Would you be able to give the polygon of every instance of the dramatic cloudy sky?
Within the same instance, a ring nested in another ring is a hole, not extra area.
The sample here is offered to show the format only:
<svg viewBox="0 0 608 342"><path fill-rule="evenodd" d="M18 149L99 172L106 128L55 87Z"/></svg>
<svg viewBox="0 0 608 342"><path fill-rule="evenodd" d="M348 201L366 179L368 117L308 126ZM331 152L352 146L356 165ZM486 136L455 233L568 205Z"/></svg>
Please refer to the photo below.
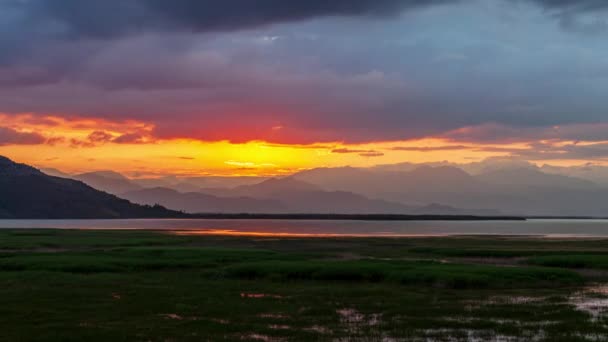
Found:
<svg viewBox="0 0 608 342"><path fill-rule="evenodd" d="M132 172L174 172L195 173L265 169L274 174L314 166L440 160L477 160L496 155L522 158L537 162L574 163L603 163L608 154L608 1L598 0L329 0L289 1L279 0L0 0L0 152L21 161L78 171L106 166Z"/></svg>

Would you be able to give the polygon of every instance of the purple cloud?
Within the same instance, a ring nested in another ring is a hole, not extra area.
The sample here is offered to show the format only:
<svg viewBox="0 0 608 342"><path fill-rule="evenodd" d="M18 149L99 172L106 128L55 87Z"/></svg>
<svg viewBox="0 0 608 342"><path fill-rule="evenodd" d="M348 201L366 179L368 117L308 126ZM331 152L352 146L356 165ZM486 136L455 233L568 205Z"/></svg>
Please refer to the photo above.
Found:
<svg viewBox="0 0 608 342"><path fill-rule="evenodd" d="M37 133L27 132L20 132L8 127L0 127L0 145L31 145L42 144L46 142L46 138Z"/></svg>

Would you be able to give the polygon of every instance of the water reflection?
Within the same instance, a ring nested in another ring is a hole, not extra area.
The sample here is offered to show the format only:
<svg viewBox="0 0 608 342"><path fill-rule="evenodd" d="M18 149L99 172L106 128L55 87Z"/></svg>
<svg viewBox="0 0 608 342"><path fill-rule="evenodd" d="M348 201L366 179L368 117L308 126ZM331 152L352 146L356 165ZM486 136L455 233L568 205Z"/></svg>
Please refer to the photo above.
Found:
<svg viewBox="0 0 608 342"><path fill-rule="evenodd" d="M202 230L171 230L170 233L173 234L183 236L211 235L232 236L257 237L283 237L287 238L291 237L296 238L312 238L349 237L368 237L372 234L339 234L317 233L299 233L277 232L257 232L233 230L217 229L204 229ZM384 234L377 236L388 237L417 237L440 236L446 236L448 235L430 234Z"/></svg>
<svg viewBox="0 0 608 342"><path fill-rule="evenodd" d="M217 220L195 219L133 219L131 220L0 220L0 228L48 228L71 229L133 229L191 231L198 231L202 234L224 234L260 236L264 235L304 237L313 236L327 237L338 236L433 236L464 235L535 235L554 238L583 237L608 237L608 220L539 220L517 221L363 221L323 220Z"/></svg>
<svg viewBox="0 0 608 342"><path fill-rule="evenodd" d="M569 298L569 302L576 307L577 310L585 312L591 315L592 319L597 320L601 318L608 309L608 285L604 284L599 284L587 287L582 290L575 293Z"/></svg>

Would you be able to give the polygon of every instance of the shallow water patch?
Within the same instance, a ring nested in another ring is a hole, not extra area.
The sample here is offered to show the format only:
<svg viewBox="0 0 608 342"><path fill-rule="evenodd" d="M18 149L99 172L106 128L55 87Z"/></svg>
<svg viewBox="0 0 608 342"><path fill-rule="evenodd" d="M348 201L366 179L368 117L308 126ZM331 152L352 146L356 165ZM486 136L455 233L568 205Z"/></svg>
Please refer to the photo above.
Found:
<svg viewBox="0 0 608 342"><path fill-rule="evenodd" d="M267 298L280 299L287 298L284 296L275 294L259 293L240 293L240 297L243 298L252 298L256 299Z"/></svg>
<svg viewBox="0 0 608 342"><path fill-rule="evenodd" d="M577 310L590 314L593 320L597 320L604 316L608 310L608 284L598 284L587 287L575 293L569 297L568 302L573 305L574 305Z"/></svg>

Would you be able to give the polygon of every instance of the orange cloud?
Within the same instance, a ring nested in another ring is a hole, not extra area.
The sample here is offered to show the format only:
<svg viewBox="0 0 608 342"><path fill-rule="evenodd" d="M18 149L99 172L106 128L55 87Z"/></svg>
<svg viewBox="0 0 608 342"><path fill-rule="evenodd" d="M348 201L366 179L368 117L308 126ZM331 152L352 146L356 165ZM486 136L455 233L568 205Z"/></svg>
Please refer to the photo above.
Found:
<svg viewBox="0 0 608 342"><path fill-rule="evenodd" d="M520 142L514 141L491 142L471 139L464 144L452 136L401 141L384 141L356 144L337 142L280 144L263 141L252 141L237 143L224 140L212 141L177 138L159 139L155 137L155 126L148 123L130 120L117 121L78 117L40 116L29 114L9 115L0 113L0 155L5 155L19 161L42 167L51 167L70 172L83 172L104 169L111 169L140 177L155 175L251 175L270 176L290 174L299 170L322 167L356 166L361 167L404 162L418 163L443 161L458 162L479 161L489 157L503 157L516 156L538 161L547 160L593 160L601 163L608 158L608 145L600 141L561 140L551 136L544 140ZM266 127L268 131L284 134L289 129ZM477 130L480 138L486 137Z"/></svg>
<svg viewBox="0 0 608 342"><path fill-rule="evenodd" d="M0 113L0 122L8 129L21 133L44 137L44 139L37 139L38 143L45 143L52 145L68 144L73 147L93 147L104 143L135 144L151 142L155 140L152 136L154 128L152 124L131 120L117 121L95 118L90 118L54 116L50 115L44 116L29 114L6 114Z"/></svg>

